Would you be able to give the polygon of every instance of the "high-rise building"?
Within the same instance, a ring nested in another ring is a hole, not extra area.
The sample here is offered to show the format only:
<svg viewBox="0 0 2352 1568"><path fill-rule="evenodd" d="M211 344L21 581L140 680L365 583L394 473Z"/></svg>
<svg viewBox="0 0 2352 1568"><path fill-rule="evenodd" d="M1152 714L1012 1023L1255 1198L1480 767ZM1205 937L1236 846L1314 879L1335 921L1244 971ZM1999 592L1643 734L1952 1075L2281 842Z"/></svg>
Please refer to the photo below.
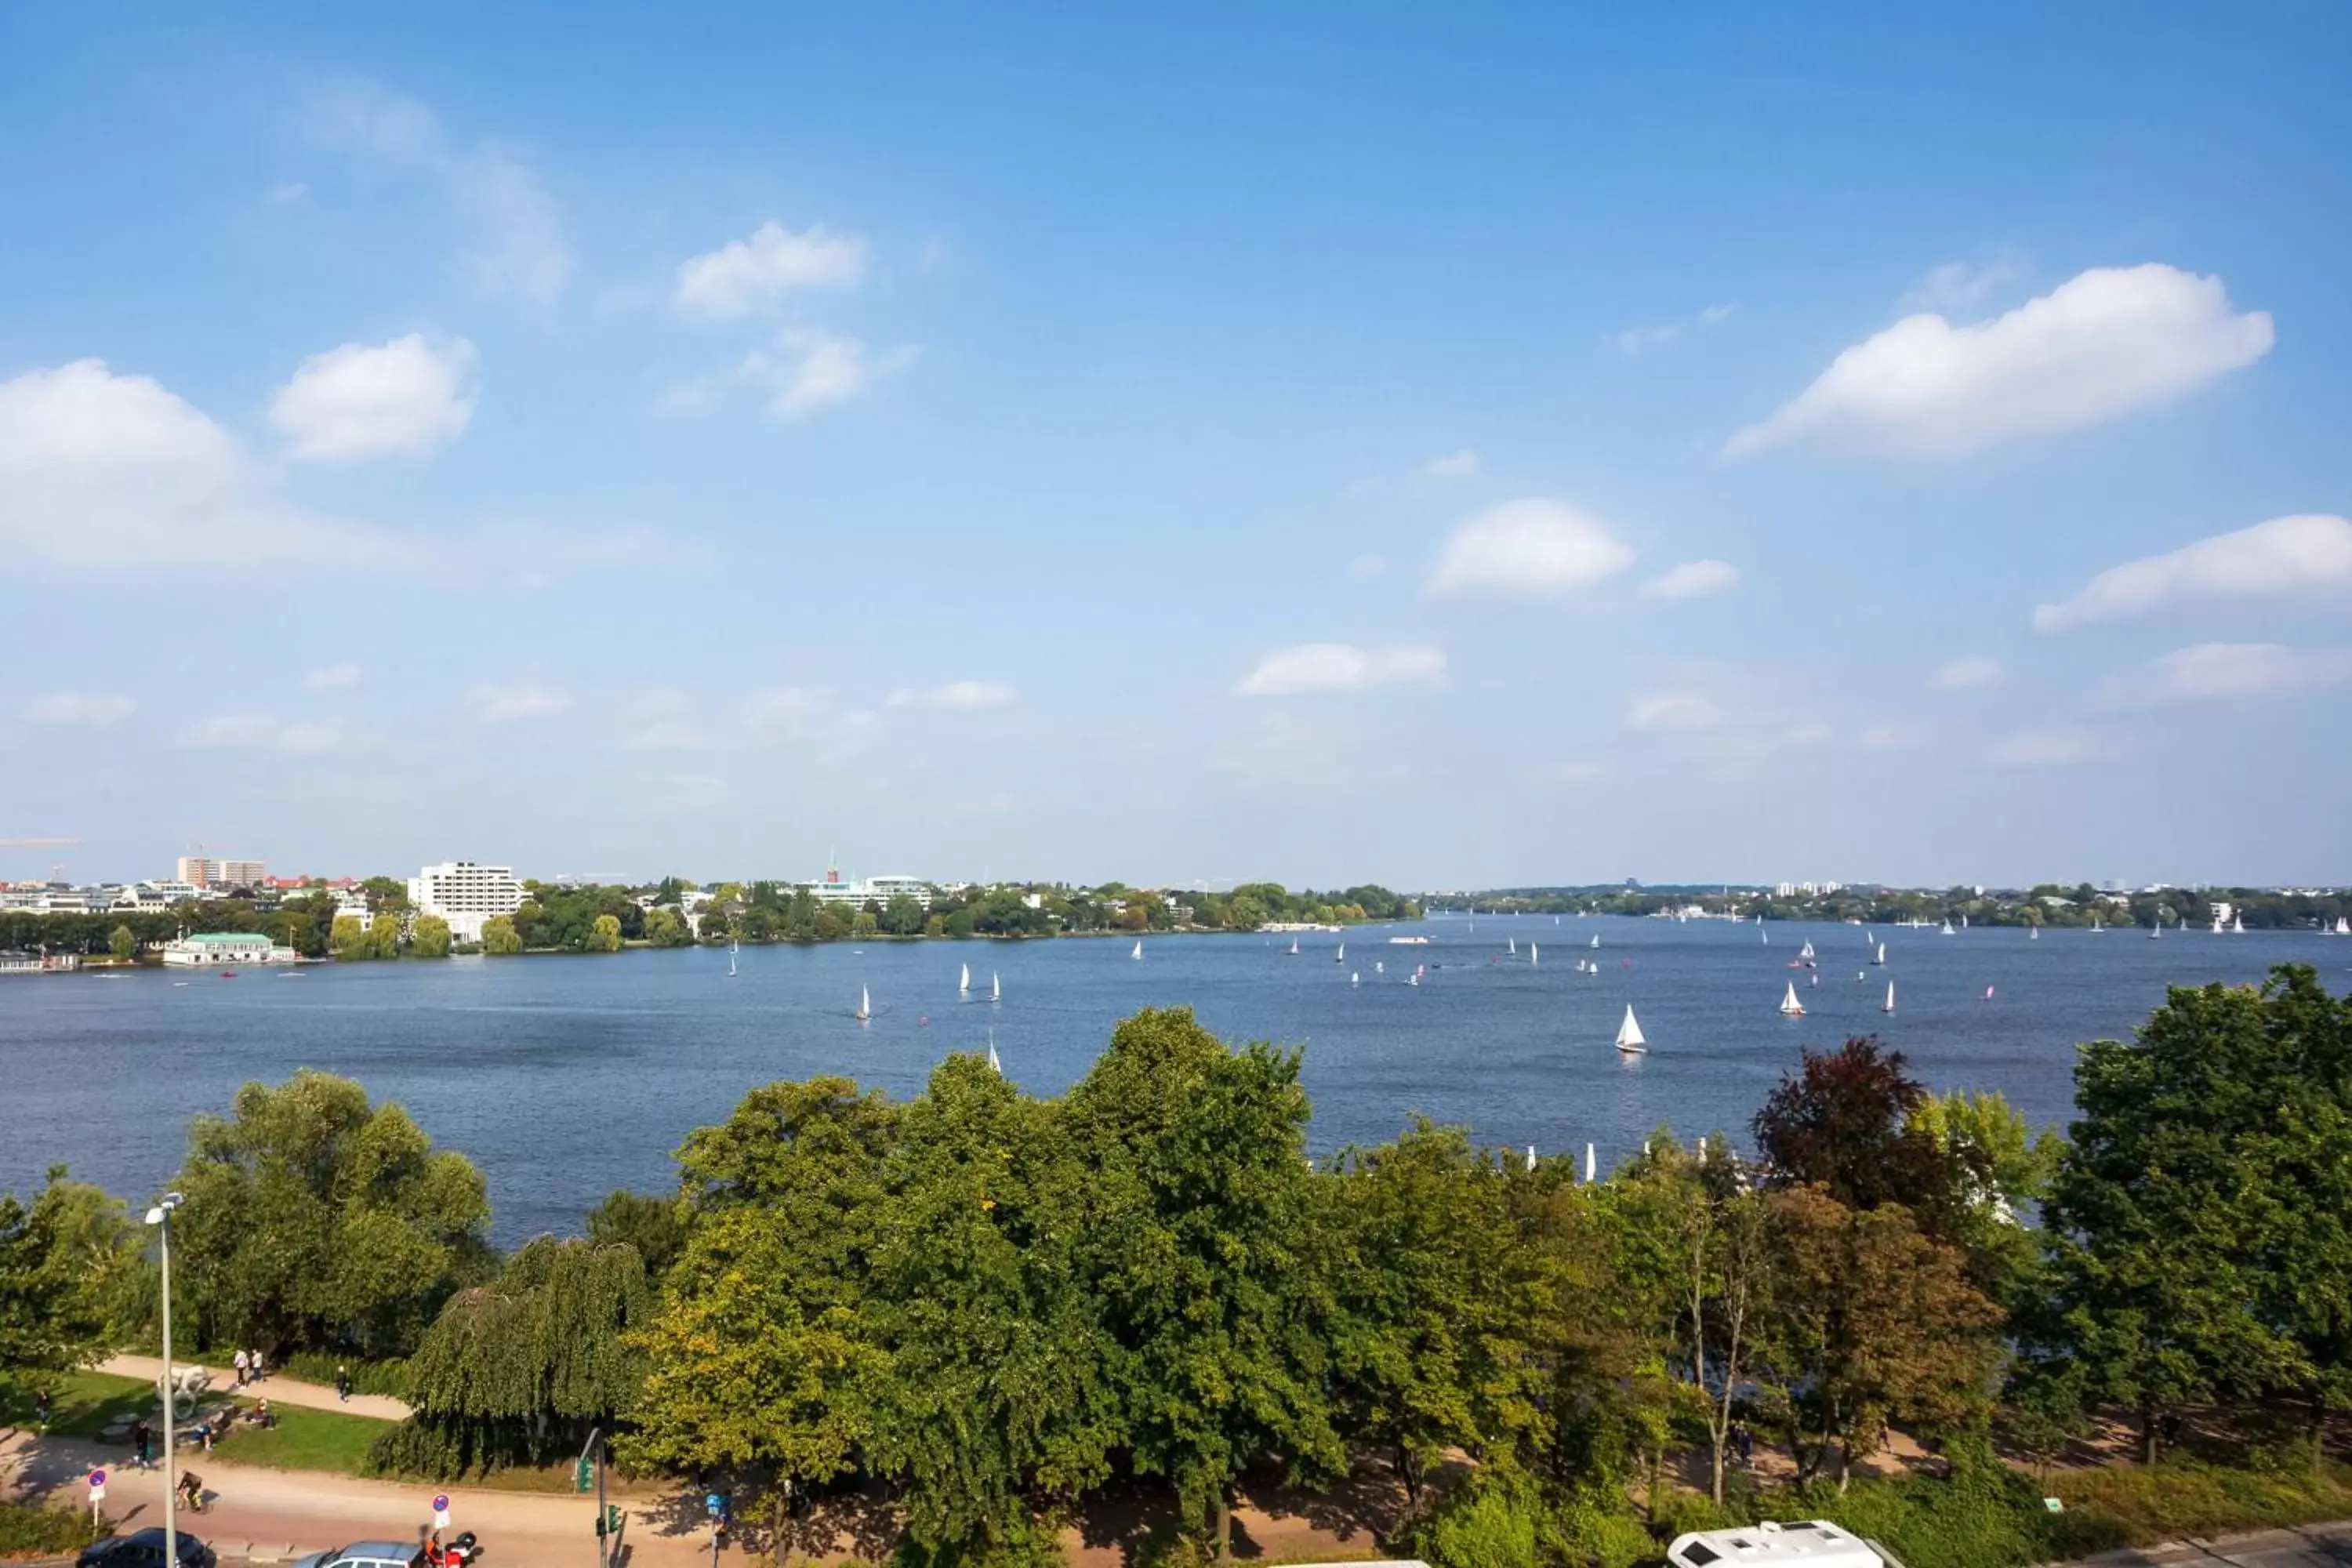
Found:
<svg viewBox="0 0 2352 1568"><path fill-rule="evenodd" d="M177 859L175 879L200 888L245 888L257 886L264 882L267 875L265 863L259 860L182 856Z"/></svg>
<svg viewBox="0 0 2352 1568"><path fill-rule="evenodd" d="M424 867L408 883L409 903L417 913L436 915L447 922L454 939L470 942L480 942L484 922L494 916L513 914L523 900L523 889L509 867L458 861Z"/></svg>

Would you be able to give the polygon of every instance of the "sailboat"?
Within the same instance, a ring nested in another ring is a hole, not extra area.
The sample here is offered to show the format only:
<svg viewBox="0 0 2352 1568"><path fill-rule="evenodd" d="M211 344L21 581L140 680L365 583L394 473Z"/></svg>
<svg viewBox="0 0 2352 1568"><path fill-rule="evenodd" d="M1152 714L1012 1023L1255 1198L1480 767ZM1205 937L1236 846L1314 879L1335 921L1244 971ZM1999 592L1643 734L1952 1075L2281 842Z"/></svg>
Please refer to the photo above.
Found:
<svg viewBox="0 0 2352 1568"><path fill-rule="evenodd" d="M1507 951L1509 955L1516 956L1516 943L1515 937L1507 939Z"/></svg>
<svg viewBox="0 0 2352 1568"><path fill-rule="evenodd" d="M1288 954L1292 956L1297 956L1300 952L1299 940L1295 936L1293 942L1288 951Z"/></svg>
<svg viewBox="0 0 2352 1568"><path fill-rule="evenodd" d="M1536 1169L1538 1162L1537 1151L1534 1145L1529 1144L1527 1151L1527 1170L1532 1172Z"/></svg>
<svg viewBox="0 0 2352 1568"><path fill-rule="evenodd" d="M1764 928L1763 918L1759 913L1757 920L1759 931L1759 943L1769 945L1769 931Z"/></svg>
<svg viewBox="0 0 2352 1568"><path fill-rule="evenodd" d="M1130 956L1132 960L1140 961L1144 955L1142 940L1139 938L1135 942Z"/></svg>
<svg viewBox="0 0 2352 1568"><path fill-rule="evenodd" d="M1989 1002L1994 998L1996 987L1990 984L1987 985L1982 1000Z"/></svg>
<svg viewBox="0 0 2352 1568"><path fill-rule="evenodd" d="M1584 1180L1588 1185L1596 1180L1597 1164L1594 1145L1588 1142Z"/></svg>
<svg viewBox="0 0 2352 1568"><path fill-rule="evenodd" d="M1426 964L1416 964L1415 968L1408 982L1412 984L1417 986L1421 984L1426 970Z"/></svg>
<svg viewBox="0 0 2352 1568"><path fill-rule="evenodd" d="M1885 945L1882 941L1877 946L1872 962L1874 966L1884 966L1886 961Z"/></svg>
<svg viewBox="0 0 2352 1568"><path fill-rule="evenodd" d="M1345 944L1342 941L1338 946L1335 955L1335 963L1344 963L1345 956Z"/></svg>
<svg viewBox="0 0 2352 1568"><path fill-rule="evenodd" d="M1384 961L1375 959L1375 974L1384 974Z"/></svg>
<svg viewBox="0 0 2352 1568"><path fill-rule="evenodd" d="M2029 941L2038 941L2039 925L2029 926Z"/></svg>
<svg viewBox="0 0 2352 1568"><path fill-rule="evenodd" d="M1787 986L1783 1002L1779 1010L1783 1016L1793 1017L1803 1016L1804 1009L1795 994L1792 981Z"/></svg>
<svg viewBox="0 0 2352 1568"><path fill-rule="evenodd" d="M992 1030L990 1037L987 1053L987 1060L991 1069L1002 1076L1002 1067L996 1049Z"/></svg>
<svg viewBox="0 0 2352 1568"><path fill-rule="evenodd" d="M1895 984L1890 980L1887 986L1885 999L1882 1006L1882 1012L1890 1015L1895 1011Z"/></svg>
<svg viewBox="0 0 2352 1568"><path fill-rule="evenodd" d="M992 1003L1001 1003L1001 978L992 972L992 986L990 999Z"/></svg>
<svg viewBox="0 0 2352 1568"><path fill-rule="evenodd" d="M730 949L730 967L728 973L730 977L736 977L738 973L736 956Z"/></svg>
<svg viewBox="0 0 2352 1568"><path fill-rule="evenodd" d="M1350 972L1350 983L1351 986L1360 985L1360 972Z"/></svg>
<svg viewBox="0 0 2352 1568"><path fill-rule="evenodd" d="M1531 942L1529 952L1530 968L1538 966L1539 960L1538 944Z"/></svg>
<svg viewBox="0 0 2352 1568"><path fill-rule="evenodd" d="M1601 936L1596 932L1591 938L1589 944L1591 949L1598 949L1601 945Z"/></svg>
<svg viewBox="0 0 2352 1568"><path fill-rule="evenodd" d="M961 966L958 994L960 998L968 996L971 987L971 976L968 963Z"/></svg>
<svg viewBox="0 0 2352 1568"><path fill-rule="evenodd" d="M2352 935L2352 921L2348 921L2346 917L2340 916L2336 919L2333 931L2333 934L2343 936Z"/></svg>
<svg viewBox="0 0 2352 1568"><path fill-rule="evenodd" d="M2160 940L2161 931L2161 920L2159 915L2152 924L2148 936L2148 941Z"/></svg>
<svg viewBox="0 0 2352 1568"><path fill-rule="evenodd" d="M1630 1003L1614 1042L1615 1047L1619 1052L1630 1055L1646 1053L1646 1043Z"/></svg>
<svg viewBox="0 0 2352 1568"><path fill-rule="evenodd" d="M1941 925L1940 935L1950 936L1956 934L1955 931L1948 916Z"/></svg>
<svg viewBox="0 0 2352 1568"><path fill-rule="evenodd" d="M2217 914L2212 919L2210 926L2211 934L2223 934L2225 931L2224 923L2221 916Z"/></svg>
<svg viewBox="0 0 2352 1568"><path fill-rule="evenodd" d="M1812 962L1816 956L1814 949L1809 939L1803 945L1799 955L1800 961Z"/></svg>
<svg viewBox="0 0 2352 1568"><path fill-rule="evenodd" d="M2231 931L2232 934L2243 934L2244 931L2242 917L2233 916Z"/></svg>
<svg viewBox="0 0 2352 1568"><path fill-rule="evenodd" d="M859 1005L854 1016L858 1021L862 1023L869 1021L872 1015L870 1004L870 996L866 988L861 985L861 996Z"/></svg>

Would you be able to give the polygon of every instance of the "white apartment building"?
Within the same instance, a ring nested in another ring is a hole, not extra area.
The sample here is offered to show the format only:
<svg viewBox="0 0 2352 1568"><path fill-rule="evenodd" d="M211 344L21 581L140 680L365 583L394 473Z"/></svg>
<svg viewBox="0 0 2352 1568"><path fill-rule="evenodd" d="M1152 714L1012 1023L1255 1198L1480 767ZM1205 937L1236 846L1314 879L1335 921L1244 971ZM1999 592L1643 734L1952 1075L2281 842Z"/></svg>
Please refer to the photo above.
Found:
<svg viewBox="0 0 2352 1568"><path fill-rule="evenodd" d="M455 860L424 868L408 881L409 904L417 913L437 915L448 923L454 940L478 943L484 923L492 917L515 913L524 899L524 891L510 868Z"/></svg>
<svg viewBox="0 0 2352 1568"><path fill-rule="evenodd" d="M823 903L846 904L860 907L870 901L887 904L893 896L907 895L928 908L934 894L934 885L923 879L901 875L884 875L858 880L844 879L836 870L829 870L824 879L801 886Z"/></svg>
<svg viewBox="0 0 2352 1568"><path fill-rule="evenodd" d="M200 898L204 890L198 886L179 880L137 882L116 891L110 908L152 913L167 910L178 903Z"/></svg>

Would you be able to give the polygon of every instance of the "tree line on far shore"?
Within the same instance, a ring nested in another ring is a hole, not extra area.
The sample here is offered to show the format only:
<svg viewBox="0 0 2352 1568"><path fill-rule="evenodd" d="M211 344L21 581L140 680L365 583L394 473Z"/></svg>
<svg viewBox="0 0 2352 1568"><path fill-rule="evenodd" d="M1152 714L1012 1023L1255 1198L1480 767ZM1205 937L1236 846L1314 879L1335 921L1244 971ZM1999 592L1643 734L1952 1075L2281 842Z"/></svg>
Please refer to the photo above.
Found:
<svg viewBox="0 0 2352 1568"><path fill-rule="evenodd" d="M1045 1562L1056 1527L1102 1489L1144 1479L1169 1487L1202 1554L1223 1553L1236 1489L1270 1467L1313 1489L1376 1461L1404 1489L1412 1542L1450 1568L1495 1560L1481 1541L1542 1541L1549 1559L1624 1564L1654 1552L1654 1531L1771 1510L1731 1458L1743 1426L1784 1447L1823 1509L1895 1424L1945 1455L1955 1495L2034 1501L1993 1450L2054 1461L2100 1407L2128 1413L2153 1463L2190 1411L2232 1403L2285 1463L2321 1464L2326 1425L2352 1391L2352 1011L2304 968L2280 968L2265 987L2174 989L2134 1040L2083 1047L2069 1135L2034 1134L1998 1095L1927 1093L1899 1053L1871 1038L1801 1057L1735 1143L1659 1132L1601 1181L1415 1120L1391 1142L1310 1162L1297 1052L1221 1042L1179 1008L1122 1021L1087 1075L1058 1099L1029 1096L975 1057L951 1056L903 1103L836 1077L764 1086L680 1147L676 1193L613 1194L575 1236L495 1254L479 1171L352 1082L308 1072L194 1121L175 1228L175 1317L192 1341L394 1363L416 1414L377 1446L383 1469L436 1476L565 1458L600 1425L630 1467L725 1485L785 1535L796 1510L847 1494L887 1497L919 1559ZM15 1378L82 1363L142 1330L152 1295L140 1233L118 1202L58 1173L29 1204L0 1199L0 1364ZM1674 1467L1695 1455L1702 1495L1677 1493Z"/></svg>

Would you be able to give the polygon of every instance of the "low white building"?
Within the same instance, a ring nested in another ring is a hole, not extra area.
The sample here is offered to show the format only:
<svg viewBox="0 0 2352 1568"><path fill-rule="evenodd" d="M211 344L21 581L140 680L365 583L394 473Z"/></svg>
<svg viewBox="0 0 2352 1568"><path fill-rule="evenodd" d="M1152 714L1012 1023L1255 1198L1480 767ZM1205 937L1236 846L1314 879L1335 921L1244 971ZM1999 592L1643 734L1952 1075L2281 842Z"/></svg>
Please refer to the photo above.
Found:
<svg viewBox="0 0 2352 1568"><path fill-rule="evenodd" d="M276 945L266 933L238 932L185 934L161 947L162 960L166 965L195 967L252 965L297 962L299 955L292 948Z"/></svg>
<svg viewBox="0 0 2352 1568"><path fill-rule="evenodd" d="M457 861L421 868L419 875L408 880L409 902L415 913L436 915L446 921L455 941L480 942L484 924L493 917L514 914L524 900L524 890L509 867Z"/></svg>

